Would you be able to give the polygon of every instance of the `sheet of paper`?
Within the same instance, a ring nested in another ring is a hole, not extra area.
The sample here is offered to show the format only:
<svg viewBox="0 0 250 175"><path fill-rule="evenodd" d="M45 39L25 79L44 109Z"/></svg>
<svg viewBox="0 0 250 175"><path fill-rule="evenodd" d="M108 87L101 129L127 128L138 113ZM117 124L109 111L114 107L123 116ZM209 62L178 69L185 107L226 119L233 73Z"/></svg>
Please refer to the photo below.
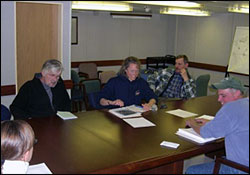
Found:
<svg viewBox="0 0 250 175"><path fill-rule="evenodd" d="M214 116L208 115L203 115L199 117L196 118L201 118L209 120L213 120L214 118Z"/></svg>
<svg viewBox="0 0 250 175"><path fill-rule="evenodd" d="M64 120L72 119L76 119L78 117L76 116L70 112L64 111L59 111L58 110L57 115Z"/></svg>
<svg viewBox="0 0 250 175"><path fill-rule="evenodd" d="M146 119L142 117L138 117L140 118L135 118L123 119L123 120L134 128L147 127L155 126L155 124Z"/></svg>
<svg viewBox="0 0 250 175"><path fill-rule="evenodd" d="M197 114L190 112L179 109L174 110L166 111L166 113L168 113L184 118L186 118L198 115L199 114Z"/></svg>
<svg viewBox="0 0 250 175"><path fill-rule="evenodd" d="M41 164L31 165L30 165L28 169L27 174L52 174L52 173L46 165L45 163L39 163Z"/></svg>

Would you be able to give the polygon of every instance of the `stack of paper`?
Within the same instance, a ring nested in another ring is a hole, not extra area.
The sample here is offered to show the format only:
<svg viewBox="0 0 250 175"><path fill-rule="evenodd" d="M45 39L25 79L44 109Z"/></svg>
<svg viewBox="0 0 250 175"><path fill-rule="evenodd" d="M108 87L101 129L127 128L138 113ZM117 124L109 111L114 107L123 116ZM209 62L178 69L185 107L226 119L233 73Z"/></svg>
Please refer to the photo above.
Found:
<svg viewBox="0 0 250 175"><path fill-rule="evenodd" d="M76 119L78 117L76 116L70 112L63 111L59 111L58 110L57 115L64 120L72 119Z"/></svg>
<svg viewBox="0 0 250 175"><path fill-rule="evenodd" d="M203 138L197 133L192 129L194 128L179 128L177 132L175 133L178 135L182 137L186 138L195 142L199 144L203 144L217 139L219 138L210 137L212 138Z"/></svg>

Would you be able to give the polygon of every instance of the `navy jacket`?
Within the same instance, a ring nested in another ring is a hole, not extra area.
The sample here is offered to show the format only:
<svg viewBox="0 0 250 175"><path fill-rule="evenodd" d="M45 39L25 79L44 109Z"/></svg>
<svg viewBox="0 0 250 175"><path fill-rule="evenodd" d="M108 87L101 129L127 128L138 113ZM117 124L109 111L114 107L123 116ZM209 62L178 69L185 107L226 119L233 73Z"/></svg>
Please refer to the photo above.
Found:
<svg viewBox="0 0 250 175"><path fill-rule="evenodd" d="M10 106L10 110L14 117L14 119L23 119L31 117L46 117L55 115L57 111L71 111L71 104L69 96L66 90L62 79L60 78L57 83L57 85L53 88L51 88L52 93L53 97L53 105L55 110L52 109L50 102L49 97L46 91L41 82L38 78L34 77L32 81L27 81L20 89L17 95L14 100Z"/></svg>
<svg viewBox="0 0 250 175"><path fill-rule="evenodd" d="M131 81L128 80L128 78L122 75L117 75L119 76L110 79L104 87L99 94L99 99L104 98L113 101L117 99L119 99L123 101L125 106L133 105L133 104L137 105L141 105L143 101L147 103L149 102L149 100L153 98L157 101L157 97L144 79L139 77L135 80L131 82ZM107 107L107 108L111 108L111 106L108 106ZM119 106L112 106L112 107L117 107Z"/></svg>

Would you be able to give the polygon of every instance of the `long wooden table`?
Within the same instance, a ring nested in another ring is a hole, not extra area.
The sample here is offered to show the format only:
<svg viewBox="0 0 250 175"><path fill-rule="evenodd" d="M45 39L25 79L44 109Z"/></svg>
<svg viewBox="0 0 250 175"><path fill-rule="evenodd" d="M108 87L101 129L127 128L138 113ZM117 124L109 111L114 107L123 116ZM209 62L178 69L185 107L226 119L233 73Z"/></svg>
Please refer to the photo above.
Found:
<svg viewBox="0 0 250 175"><path fill-rule="evenodd" d="M33 156L30 165L45 162L49 169L54 173L125 173L171 173L182 174L183 168L183 160L201 154L214 152L224 149L224 139L203 145L197 145L181 138L174 133L179 129L185 127L185 119L166 113L167 110L177 109L181 109L200 114L215 115L221 106L217 101L217 95L214 96L200 97L188 100L179 100L166 102L168 108L159 110L155 112L151 111L143 113L143 117L153 122L157 126L144 128L133 128L121 119L109 113L105 110L75 113L79 119L67 120L63 120L56 116L33 119L27 120L33 128L38 142L35 146ZM164 140L178 143L181 145L176 149L163 148L159 145Z"/></svg>

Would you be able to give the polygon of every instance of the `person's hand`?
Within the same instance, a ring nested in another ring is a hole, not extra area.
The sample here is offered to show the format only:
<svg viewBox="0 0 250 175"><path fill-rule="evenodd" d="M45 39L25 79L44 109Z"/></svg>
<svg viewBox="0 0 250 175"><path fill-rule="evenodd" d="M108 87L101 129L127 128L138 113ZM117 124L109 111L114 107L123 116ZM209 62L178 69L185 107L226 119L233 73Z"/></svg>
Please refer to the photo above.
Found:
<svg viewBox="0 0 250 175"><path fill-rule="evenodd" d="M186 69L184 68L182 69L181 69L180 73L182 77L184 80L185 81L187 81L189 79L187 73Z"/></svg>
<svg viewBox="0 0 250 175"><path fill-rule="evenodd" d="M144 104L142 104L144 110L147 111L151 110L151 106L152 107L150 104L146 103Z"/></svg>
<svg viewBox="0 0 250 175"><path fill-rule="evenodd" d="M111 101L109 101L109 105L116 105L121 107L124 106L124 102L122 100L118 99L117 100Z"/></svg>
<svg viewBox="0 0 250 175"><path fill-rule="evenodd" d="M190 119L186 120L186 126L192 127L197 125L202 126L206 124L208 121L209 123L209 120L203 119L199 119L195 118L197 119Z"/></svg>
<svg viewBox="0 0 250 175"><path fill-rule="evenodd" d="M195 122L203 126L204 125L208 122L211 121L206 119L200 118L196 118L193 120L197 121Z"/></svg>
<svg viewBox="0 0 250 175"><path fill-rule="evenodd" d="M196 124L196 121L193 119L189 119L187 120L186 121L186 126L191 127L192 127L192 125Z"/></svg>

